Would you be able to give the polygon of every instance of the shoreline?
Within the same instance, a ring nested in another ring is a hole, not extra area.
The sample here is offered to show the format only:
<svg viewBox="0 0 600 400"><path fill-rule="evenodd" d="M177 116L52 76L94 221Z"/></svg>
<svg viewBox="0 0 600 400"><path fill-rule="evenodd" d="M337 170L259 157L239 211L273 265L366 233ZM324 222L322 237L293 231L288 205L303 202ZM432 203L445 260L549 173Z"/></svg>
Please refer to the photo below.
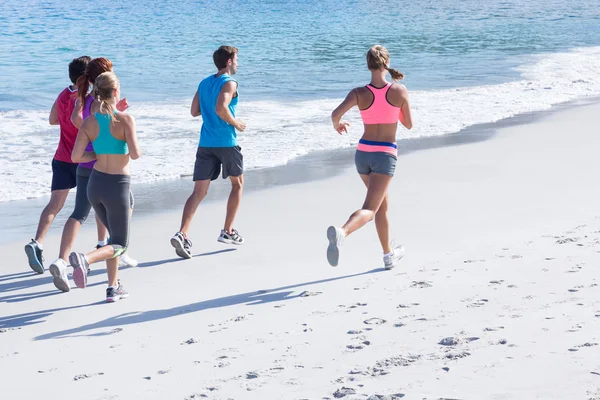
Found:
<svg viewBox="0 0 600 400"><path fill-rule="evenodd" d="M275 187L322 180L342 174L346 169L353 168L354 147L331 150L317 151L293 159L286 164L274 167L252 169L245 172L245 194L266 190ZM472 125L457 132L446 135L398 140L398 157L404 156L411 153L445 147L459 146L493 139L500 129L513 126L530 124L562 111L600 102L600 97L591 97L558 104L544 110L525 113L490 123ZM148 218L156 214L182 209L193 188L192 175L176 179L132 184L135 201L134 219ZM0 232L0 243L27 241L35 232L40 215L50 195L38 198L0 202L0 219L3 223ZM228 181L219 177L211 186L203 204L226 200L231 186ZM57 216L47 235L59 235L73 208L75 193L74 188L69 195L64 207ZM93 210L81 230L95 229ZM330 134L335 137L333 129Z"/></svg>

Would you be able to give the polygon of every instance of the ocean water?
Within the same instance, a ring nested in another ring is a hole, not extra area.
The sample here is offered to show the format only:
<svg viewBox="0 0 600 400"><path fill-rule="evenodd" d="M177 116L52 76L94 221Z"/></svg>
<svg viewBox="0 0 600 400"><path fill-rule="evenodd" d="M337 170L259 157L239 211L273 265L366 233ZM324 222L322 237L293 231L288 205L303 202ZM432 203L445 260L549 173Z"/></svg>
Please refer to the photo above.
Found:
<svg viewBox="0 0 600 400"><path fill-rule="evenodd" d="M177 178L191 174L201 121L189 116L189 106L200 79L214 72L211 54L221 43L239 47L240 117L246 121L249 128L238 136L248 168L262 168L285 164L294 157L313 152L353 146L361 135L361 125L356 109L347 116L352 125L348 136L339 136L331 127L329 114L352 87L364 85L370 77L364 59L366 50L375 43L386 45L392 54L392 66L404 72L413 107L415 127L410 132L399 128L398 139L449 134L474 124L492 122L521 113L545 109L562 102L600 95L600 1L582 0L575 3L554 0L464 1L295 0L163 1L120 0L108 2L3 0L0 4L0 196L0 202L48 195L51 176L50 164L58 139L58 128L47 125L48 112L57 94L68 84L67 64L72 58L82 55L110 57L136 120L144 156L133 163L134 183Z"/></svg>

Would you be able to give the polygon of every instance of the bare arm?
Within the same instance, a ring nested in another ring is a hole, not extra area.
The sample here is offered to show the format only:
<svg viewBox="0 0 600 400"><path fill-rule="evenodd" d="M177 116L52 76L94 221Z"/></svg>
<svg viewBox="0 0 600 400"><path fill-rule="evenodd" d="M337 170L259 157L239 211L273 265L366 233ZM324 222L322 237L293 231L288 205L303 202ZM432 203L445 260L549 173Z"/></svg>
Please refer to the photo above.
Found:
<svg viewBox="0 0 600 400"><path fill-rule="evenodd" d="M220 92L216 105L216 113L220 118L240 131L244 131L246 126L244 122L238 119L234 118L229 109L229 105L232 99L236 92L237 87L237 83L233 81L229 81L224 84Z"/></svg>
<svg viewBox="0 0 600 400"><path fill-rule="evenodd" d="M56 100L53 104L49 117L49 124L52 125L59 125L59 122L57 105Z"/></svg>
<svg viewBox="0 0 600 400"><path fill-rule="evenodd" d="M409 100L408 91L405 86L401 86L401 93L402 101L401 112L399 120L406 128L410 130L413 126L410 107Z"/></svg>
<svg viewBox="0 0 600 400"><path fill-rule="evenodd" d="M201 111L199 101L199 95L197 90L193 99L191 106L190 112L192 116L193 117L197 117L201 115Z"/></svg>
<svg viewBox="0 0 600 400"><path fill-rule="evenodd" d="M138 144L136 130L136 125L134 117L130 115L126 115L126 117L122 119L125 124L125 136L126 140L129 150L129 155L132 160L136 160L140 157L142 153L140 148Z"/></svg>
<svg viewBox="0 0 600 400"><path fill-rule="evenodd" d="M77 98L75 102L75 106L72 113L71 117L71 121L74 126L78 128L80 128L83 122L83 108L81 103L80 102L79 98Z"/></svg>
<svg viewBox="0 0 600 400"><path fill-rule="evenodd" d="M342 103L332 112L331 117L333 125L335 130L340 134L347 132L347 128L350 124L346 122L341 122L341 119L345 113L358 104L358 95L355 88L354 90L350 91Z"/></svg>
<svg viewBox="0 0 600 400"><path fill-rule="evenodd" d="M71 157L73 163L80 163L92 161L96 159L96 152L86 152L85 150L87 145L90 141L87 132L89 128L91 121L90 117L83 122L83 123L79 129L78 133L73 149Z"/></svg>

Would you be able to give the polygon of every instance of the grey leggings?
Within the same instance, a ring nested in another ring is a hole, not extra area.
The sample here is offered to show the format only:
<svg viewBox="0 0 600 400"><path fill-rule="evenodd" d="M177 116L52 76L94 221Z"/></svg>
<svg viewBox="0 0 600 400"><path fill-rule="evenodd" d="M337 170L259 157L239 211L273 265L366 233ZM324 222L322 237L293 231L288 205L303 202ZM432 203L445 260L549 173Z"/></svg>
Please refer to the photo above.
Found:
<svg viewBox="0 0 600 400"><path fill-rule="evenodd" d="M76 179L77 191L76 189L75 207L73 212L70 217L78 221L83 224L89 215L92 205L88 199L87 190L89 179L93 169L80 166L77 169ZM134 209L134 200L132 192L130 190L130 208Z"/></svg>
<svg viewBox="0 0 600 400"><path fill-rule="evenodd" d="M94 169L90 175L87 190L87 196L98 217L107 228L110 236L110 240L109 244L114 248L114 258L120 255L127 249L129 234L130 175L116 175L103 173Z"/></svg>

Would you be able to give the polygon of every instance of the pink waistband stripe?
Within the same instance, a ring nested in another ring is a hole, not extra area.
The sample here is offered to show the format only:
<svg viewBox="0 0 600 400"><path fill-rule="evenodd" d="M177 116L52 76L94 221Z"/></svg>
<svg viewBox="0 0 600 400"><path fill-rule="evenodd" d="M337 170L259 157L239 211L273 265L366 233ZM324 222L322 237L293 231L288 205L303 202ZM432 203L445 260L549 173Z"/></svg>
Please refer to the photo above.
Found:
<svg viewBox="0 0 600 400"><path fill-rule="evenodd" d="M371 145L362 143L358 143L357 150L365 152L378 152L390 154L397 156L397 149L398 148L384 145Z"/></svg>

